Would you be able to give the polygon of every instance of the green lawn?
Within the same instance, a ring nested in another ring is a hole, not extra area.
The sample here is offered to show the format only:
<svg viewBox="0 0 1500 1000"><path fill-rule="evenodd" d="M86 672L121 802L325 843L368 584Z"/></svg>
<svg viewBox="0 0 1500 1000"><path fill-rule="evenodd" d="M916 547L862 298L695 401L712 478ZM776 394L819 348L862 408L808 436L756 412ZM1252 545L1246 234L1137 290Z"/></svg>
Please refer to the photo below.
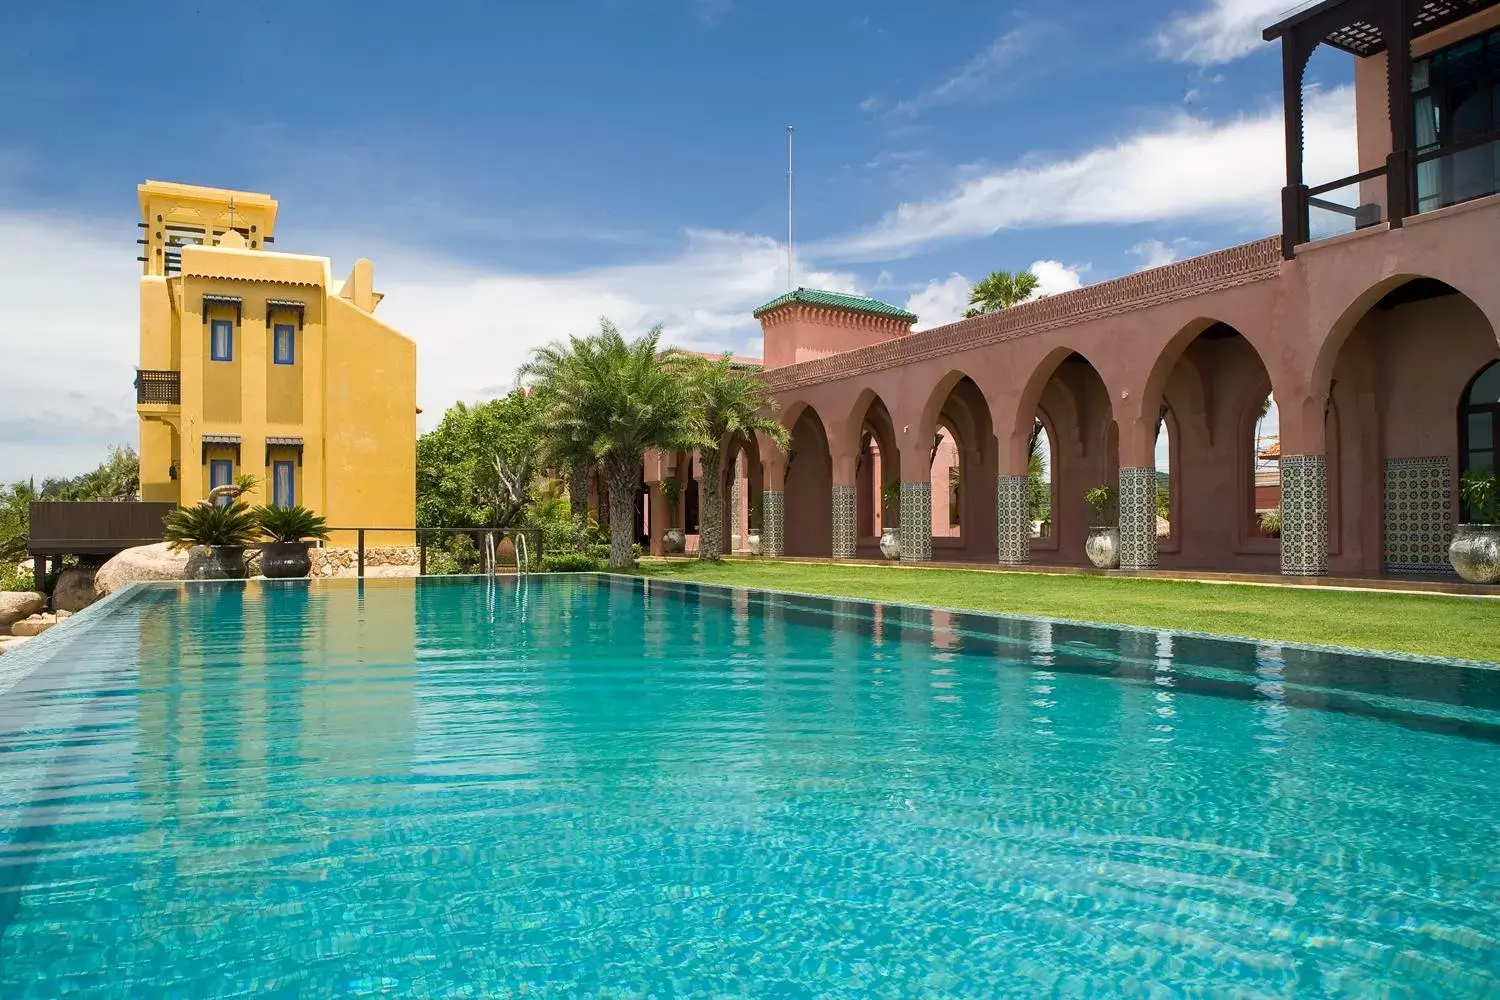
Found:
<svg viewBox="0 0 1500 1000"><path fill-rule="evenodd" d="M1097 576L986 572L966 569L792 563L731 560L714 566L687 562L645 563L639 571L643 576L739 585L814 594L896 601L956 609L1001 612L1383 650L1388 650L1500 662L1500 601L1441 596L1283 588Z"/></svg>

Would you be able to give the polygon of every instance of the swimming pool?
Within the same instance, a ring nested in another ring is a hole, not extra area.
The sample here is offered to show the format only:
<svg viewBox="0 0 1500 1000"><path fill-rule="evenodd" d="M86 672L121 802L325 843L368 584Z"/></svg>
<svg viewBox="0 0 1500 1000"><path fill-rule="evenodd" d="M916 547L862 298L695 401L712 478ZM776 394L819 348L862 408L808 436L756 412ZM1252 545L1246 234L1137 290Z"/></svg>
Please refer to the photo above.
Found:
<svg viewBox="0 0 1500 1000"><path fill-rule="evenodd" d="M0 996L812 996L1175 995L1494 995L1500 984L1500 670L612 577L562 576L512 580L435 579L138 586L0 663Z"/></svg>

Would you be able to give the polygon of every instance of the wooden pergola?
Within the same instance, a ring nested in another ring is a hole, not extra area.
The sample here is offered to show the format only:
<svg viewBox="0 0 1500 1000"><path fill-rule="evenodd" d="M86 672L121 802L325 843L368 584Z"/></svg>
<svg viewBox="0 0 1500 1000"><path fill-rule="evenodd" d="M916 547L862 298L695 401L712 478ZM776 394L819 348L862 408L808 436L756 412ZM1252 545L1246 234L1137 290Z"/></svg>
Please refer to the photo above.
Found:
<svg viewBox="0 0 1500 1000"><path fill-rule="evenodd" d="M1264 31L1263 38L1282 42L1286 140L1287 183L1283 190L1283 255L1288 259L1295 257L1295 247L1310 240L1308 213L1310 199L1338 188L1384 176L1387 182L1386 223L1397 229L1414 209L1414 152L1411 86L1412 40L1498 4L1500 0L1324 0L1306 5ZM1310 189L1303 178L1304 120L1302 85L1308 60L1319 44L1326 44L1362 59L1386 51L1391 150L1384 165Z"/></svg>

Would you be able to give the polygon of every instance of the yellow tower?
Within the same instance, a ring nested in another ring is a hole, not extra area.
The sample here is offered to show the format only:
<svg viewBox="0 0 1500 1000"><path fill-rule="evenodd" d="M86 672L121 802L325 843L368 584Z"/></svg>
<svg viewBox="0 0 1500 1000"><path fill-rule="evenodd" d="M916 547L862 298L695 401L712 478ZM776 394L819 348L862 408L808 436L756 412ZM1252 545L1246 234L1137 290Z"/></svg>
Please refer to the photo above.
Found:
<svg viewBox="0 0 1500 1000"><path fill-rule="evenodd" d="M345 281L333 280L328 258L271 252L278 202L266 195L148 180L138 188L144 249L140 299L140 368L136 378L143 499L189 504L203 499L211 488L244 473L261 480L252 502L304 505L323 514L334 528L409 528L414 525L416 376L415 344L372 316L382 296L373 289L373 266L361 258ZM382 532L370 544L407 545L410 536ZM334 542L347 544L353 534L339 531Z"/></svg>

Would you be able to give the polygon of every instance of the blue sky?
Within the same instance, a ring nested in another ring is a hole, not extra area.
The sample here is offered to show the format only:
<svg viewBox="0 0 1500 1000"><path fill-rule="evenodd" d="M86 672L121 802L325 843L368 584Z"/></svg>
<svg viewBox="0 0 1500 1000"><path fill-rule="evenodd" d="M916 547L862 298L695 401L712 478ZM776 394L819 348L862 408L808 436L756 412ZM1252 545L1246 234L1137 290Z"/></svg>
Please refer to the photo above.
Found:
<svg viewBox="0 0 1500 1000"><path fill-rule="evenodd" d="M683 1L333 3L0 4L0 331L24 377L0 399L0 478L86 468L107 443L135 437L129 385L136 352L134 186L147 177L269 192L281 201L277 249L330 255L341 274L358 254L374 258L383 317L418 341L422 404L431 418L452 402L504 391L531 346L591 327L604 312L632 331L663 322L671 339L689 346L759 351L751 308L785 289L785 125L797 125L798 282L859 291L912 307L928 327L955 318L970 282L992 269L1035 268L1053 292L1264 235L1276 229L1281 167L1278 51L1255 40L1288 0L1079 0L1075 3ZM1350 63L1320 55L1311 69L1309 178L1353 172Z"/></svg>

